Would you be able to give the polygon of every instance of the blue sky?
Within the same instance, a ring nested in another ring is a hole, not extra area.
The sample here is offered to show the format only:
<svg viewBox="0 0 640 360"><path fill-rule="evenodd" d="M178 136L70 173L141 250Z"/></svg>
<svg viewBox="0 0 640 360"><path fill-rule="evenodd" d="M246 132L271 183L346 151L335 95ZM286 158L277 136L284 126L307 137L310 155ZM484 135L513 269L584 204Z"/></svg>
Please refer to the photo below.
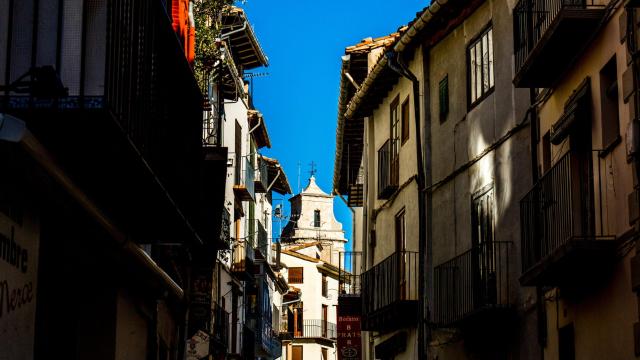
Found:
<svg viewBox="0 0 640 360"><path fill-rule="evenodd" d="M345 47L355 44L367 37L378 37L394 32L401 26L414 19L417 12L429 4L425 1L401 0L392 2L380 0L336 0L314 1L249 0L239 6L244 8L270 63L268 68L257 69L252 72L267 72L269 76L253 78L255 107L264 114L273 147L264 151L265 155L279 159L283 165L294 191L298 192L298 161L301 165L301 187L305 186L309 176L309 162L314 161L317 165L316 183L327 192L331 192L335 149L335 135L341 59ZM341 200L335 199L336 218L342 222L349 240L351 232L351 213Z"/></svg>

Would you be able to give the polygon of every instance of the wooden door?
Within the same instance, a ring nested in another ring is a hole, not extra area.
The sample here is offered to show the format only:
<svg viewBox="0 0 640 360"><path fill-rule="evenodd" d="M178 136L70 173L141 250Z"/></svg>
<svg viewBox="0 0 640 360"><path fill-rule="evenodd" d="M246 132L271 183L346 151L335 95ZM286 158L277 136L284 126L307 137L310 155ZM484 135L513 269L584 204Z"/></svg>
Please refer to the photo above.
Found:
<svg viewBox="0 0 640 360"><path fill-rule="evenodd" d="M291 349L292 349L292 360L303 360L303 346L298 345L294 345Z"/></svg>

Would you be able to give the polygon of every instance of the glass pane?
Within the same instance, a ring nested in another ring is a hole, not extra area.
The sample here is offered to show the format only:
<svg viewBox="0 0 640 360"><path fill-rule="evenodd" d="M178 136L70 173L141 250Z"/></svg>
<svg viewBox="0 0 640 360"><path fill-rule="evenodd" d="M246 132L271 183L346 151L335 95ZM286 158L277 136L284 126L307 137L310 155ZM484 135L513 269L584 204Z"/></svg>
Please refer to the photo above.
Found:
<svg viewBox="0 0 640 360"><path fill-rule="evenodd" d="M492 33L492 29L490 29L488 33L488 43L489 65L489 85L491 89L494 85L494 74L493 53L493 48Z"/></svg>
<svg viewBox="0 0 640 360"><path fill-rule="evenodd" d="M487 92L490 86L489 83L489 70L488 65L489 65L488 42L488 37L486 33L482 38L482 70L483 74L482 81L483 93Z"/></svg>
<svg viewBox="0 0 640 360"><path fill-rule="evenodd" d="M476 61L476 95L477 93L476 99L480 97L482 94L482 65L481 42L479 42L475 45Z"/></svg>
<svg viewBox="0 0 640 360"><path fill-rule="evenodd" d="M476 100L477 96L476 91L476 60L474 48L472 48L474 47L470 48L470 98L471 96L470 102L472 103Z"/></svg>

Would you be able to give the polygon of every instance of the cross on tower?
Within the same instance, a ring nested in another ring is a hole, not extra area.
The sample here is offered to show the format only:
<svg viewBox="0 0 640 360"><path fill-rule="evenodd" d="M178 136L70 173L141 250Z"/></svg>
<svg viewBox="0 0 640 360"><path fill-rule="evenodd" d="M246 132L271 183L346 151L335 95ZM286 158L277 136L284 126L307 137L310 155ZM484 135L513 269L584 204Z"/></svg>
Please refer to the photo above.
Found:
<svg viewBox="0 0 640 360"><path fill-rule="evenodd" d="M309 174L310 172L310 177L316 176L315 175L317 171L316 167L316 163L314 161L310 161L312 162L308 165L310 165L310 169Z"/></svg>

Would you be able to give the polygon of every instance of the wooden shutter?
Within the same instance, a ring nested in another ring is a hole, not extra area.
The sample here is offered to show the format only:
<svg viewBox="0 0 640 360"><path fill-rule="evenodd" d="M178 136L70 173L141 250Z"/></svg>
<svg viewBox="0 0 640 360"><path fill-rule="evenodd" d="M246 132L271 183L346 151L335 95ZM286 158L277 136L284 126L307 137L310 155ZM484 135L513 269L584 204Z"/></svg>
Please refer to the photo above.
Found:
<svg viewBox="0 0 640 360"><path fill-rule="evenodd" d="M288 282L291 284L298 284L303 282L303 268L301 267L293 267L288 269Z"/></svg>
<svg viewBox="0 0 640 360"><path fill-rule="evenodd" d="M402 111L401 115L402 129L402 143L404 144L409 138L409 125L410 112L409 103L409 97L406 98L404 102L403 102L401 111Z"/></svg>

